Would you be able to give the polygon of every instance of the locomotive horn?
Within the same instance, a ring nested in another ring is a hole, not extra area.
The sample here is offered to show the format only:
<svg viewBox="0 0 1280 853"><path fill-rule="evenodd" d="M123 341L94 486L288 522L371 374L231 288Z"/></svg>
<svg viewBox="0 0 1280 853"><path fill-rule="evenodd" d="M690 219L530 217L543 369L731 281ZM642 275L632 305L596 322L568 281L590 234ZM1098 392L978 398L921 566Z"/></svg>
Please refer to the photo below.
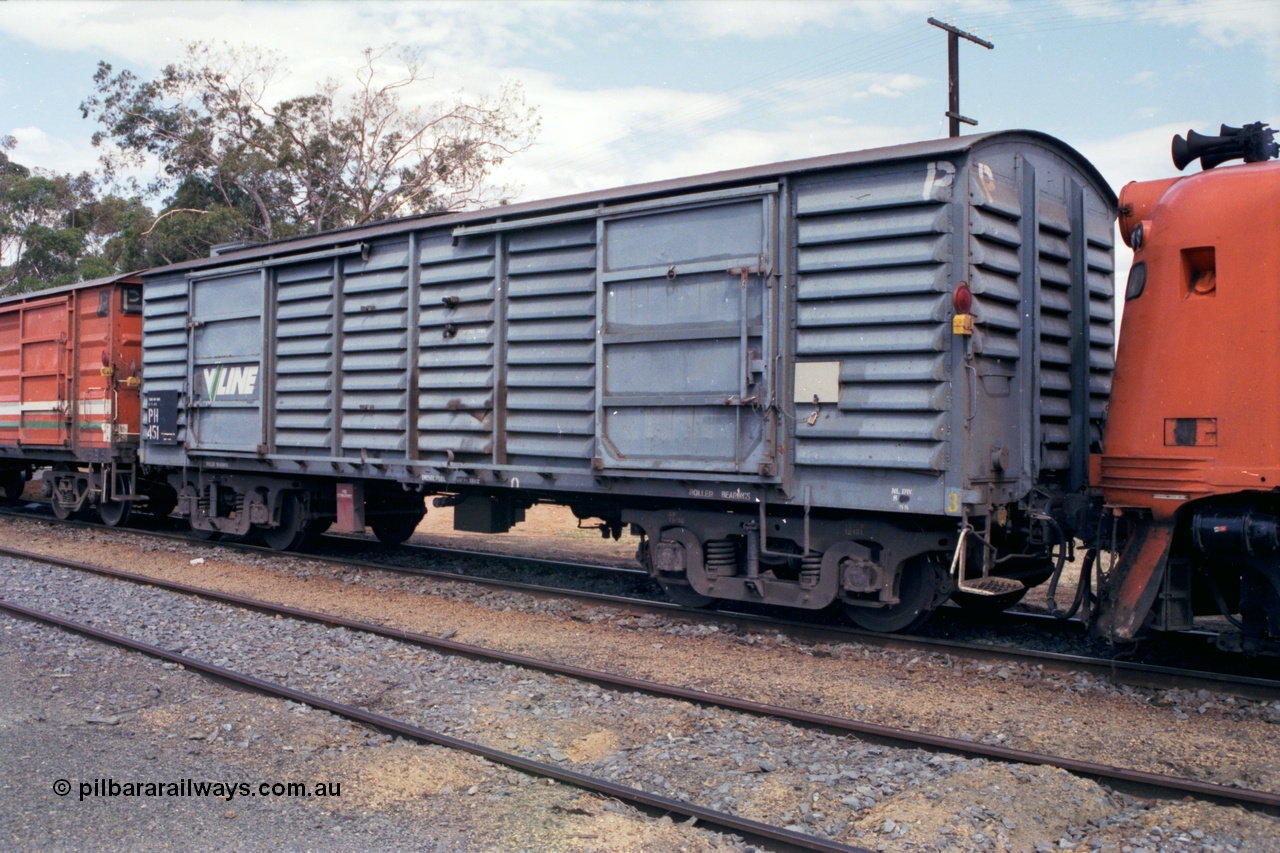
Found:
<svg viewBox="0 0 1280 853"><path fill-rule="evenodd" d="M1232 159L1241 158L1247 163L1263 161L1280 155L1280 148L1274 140L1275 131L1261 121L1236 128L1221 124L1219 136L1208 136L1189 129L1185 140L1180 134L1174 137L1172 143L1172 156L1175 167L1181 171L1194 160L1200 158L1202 169L1207 170Z"/></svg>
<svg viewBox="0 0 1280 853"><path fill-rule="evenodd" d="M1172 156L1175 167L1180 171L1185 169L1193 160L1209 155L1211 159L1216 147L1222 147L1231 141L1219 137L1203 135L1193 130L1189 130L1185 139L1180 135L1175 135L1172 142ZM1202 169L1211 167L1202 161Z"/></svg>

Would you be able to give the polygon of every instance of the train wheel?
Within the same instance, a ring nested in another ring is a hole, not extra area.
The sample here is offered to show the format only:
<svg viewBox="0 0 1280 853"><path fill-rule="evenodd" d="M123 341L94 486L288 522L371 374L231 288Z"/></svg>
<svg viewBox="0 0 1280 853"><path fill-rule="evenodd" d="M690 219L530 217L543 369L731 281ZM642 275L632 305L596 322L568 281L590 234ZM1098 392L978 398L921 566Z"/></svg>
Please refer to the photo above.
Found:
<svg viewBox="0 0 1280 853"><path fill-rule="evenodd" d="M411 537L424 516L425 512L411 513L378 517L370 520L369 526L379 541L386 545L393 546L401 544Z"/></svg>
<svg viewBox="0 0 1280 853"><path fill-rule="evenodd" d="M301 507L297 494L293 492L285 492L281 497L280 526L273 528L260 528L262 539L271 549L284 551L295 549L305 538L308 526Z"/></svg>
<svg viewBox="0 0 1280 853"><path fill-rule="evenodd" d="M109 527L118 527L127 523L131 515L132 509L132 501L103 500L98 504L97 511L102 522ZM117 474L112 493L128 493L129 489L128 477L123 474Z"/></svg>
<svg viewBox="0 0 1280 853"><path fill-rule="evenodd" d="M0 490L4 491L5 497L8 502L15 503L20 501L26 484L21 471L15 470L0 472Z"/></svg>
<svg viewBox="0 0 1280 853"><path fill-rule="evenodd" d="M665 594L675 603L683 607L694 609L714 609L721 600L698 593L689 585L676 583L659 583Z"/></svg>
<svg viewBox="0 0 1280 853"><path fill-rule="evenodd" d="M902 566L898 589L899 603L883 607L861 607L848 604L843 604L843 611L847 619L857 627L864 630L882 633L891 633L910 630L924 623L934 610L944 577L943 569L936 561L927 558L909 561Z"/></svg>

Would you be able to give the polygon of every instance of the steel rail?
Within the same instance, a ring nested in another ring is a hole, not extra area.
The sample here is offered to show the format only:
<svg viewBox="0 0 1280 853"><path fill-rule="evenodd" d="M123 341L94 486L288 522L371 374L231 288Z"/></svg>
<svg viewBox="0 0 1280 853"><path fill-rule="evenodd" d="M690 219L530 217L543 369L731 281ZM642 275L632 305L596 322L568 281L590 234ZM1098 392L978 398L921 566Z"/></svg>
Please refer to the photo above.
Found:
<svg viewBox="0 0 1280 853"><path fill-rule="evenodd" d="M1179 795L1188 794L1222 802L1280 808L1280 793L1232 787L1070 758L986 744L763 703L528 657L366 622L107 568L0 547L2 553L217 601L254 610L359 631L482 660L492 661L574 678L614 689L628 690L797 723L835 733L859 735L911 746L918 746L1009 763L1049 766L1105 781L1168 791Z"/></svg>
<svg viewBox="0 0 1280 853"><path fill-rule="evenodd" d="M1222 691L1241 698L1272 702L1280 697L1280 681L1252 676L1236 675L1003 646L897 634L881 634L849 628L817 625L764 615L743 613L731 610L695 611L666 601L632 598L626 596L379 562L348 557L281 551L236 540L194 540L181 534L128 528L126 532L176 541L279 556L286 555L374 571L390 571L448 581L470 583L539 596L563 596L630 609L701 621L709 618L750 628L787 629L792 635L819 642L847 642L851 639L883 648L953 654L976 660L1015 661L1048 666L1058 671L1086 670L1109 678L1119 684L1148 688ZM466 556L507 562L578 568L578 564L534 559L496 553L468 552ZM37 559L47 559L42 555L7 549L0 545L0 552ZM83 522L61 522L91 529L101 529L101 525ZM32 516L0 510L0 514L24 519ZM587 570L622 571L611 567L586 566ZM413 546L427 550L435 546ZM1043 621L1052 617L1036 616Z"/></svg>
<svg viewBox="0 0 1280 853"><path fill-rule="evenodd" d="M886 634L845 627L820 625L783 618L724 609L697 611L663 600L652 600L570 588L406 566L348 557L309 555L313 558L374 571L392 571L451 581L462 581L541 596L550 594L701 621L711 618L746 627L784 628L794 635L820 642L845 642L851 639L884 648L954 654L977 660L1018 661L1051 666L1058 670L1085 669L1108 676L1117 683L1141 687L1219 690L1241 698L1271 701L1280 698L1279 680L1045 651L902 634ZM644 575L648 573L584 564L569 563L484 552L465 552L466 556L518 564ZM1018 614L1025 619L1041 622L1057 630L1064 622L1043 614ZM274 554L281 553L261 546L221 543L227 546ZM429 553L435 546L413 546Z"/></svg>
<svg viewBox="0 0 1280 853"><path fill-rule="evenodd" d="M552 779L650 809L682 815L723 830L784 845L788 848L835 853L871 853L863 848L857 848L729 814L539 762L369 711L304 692L81 623L0 599L0 609L20 617L44 623L180 665L192 670L274 696L317 708L380 730L468 753L526 773Z"/></svg>
<svg viewBox="0 0 1280 853"><path fill-rule="evenodd" d="M462 581L539 595L552 594L703 621L712 618L746 627L785 628L794 635L820 642L844 642L852 639L884 648L954 654L977 660L1018 661L1047 665L1063 672L1081 668L1110 677L1115 683L1139 687L1218 690L1242 698L1269 701L1280 699L1280 680L1054 652L902 634L885 634L847 627L824 625L727 609L697 611L663 600L653 600L467 574L453 573L349 557L310 555L314 558L376 571L395 571L446 580ZM491 560L534 567L582 570L605 574L648 577L645 571L516 556L497 552L457 551L429 546L409 546L424 552ZM1085 629L1077 620L1060 620L1046 614L1018 613L1015 618L1055 630L1072 627ZM279 552L247 544L248 549L273 553ZM1000 614L1007 619L1015 614Z"/></svg>

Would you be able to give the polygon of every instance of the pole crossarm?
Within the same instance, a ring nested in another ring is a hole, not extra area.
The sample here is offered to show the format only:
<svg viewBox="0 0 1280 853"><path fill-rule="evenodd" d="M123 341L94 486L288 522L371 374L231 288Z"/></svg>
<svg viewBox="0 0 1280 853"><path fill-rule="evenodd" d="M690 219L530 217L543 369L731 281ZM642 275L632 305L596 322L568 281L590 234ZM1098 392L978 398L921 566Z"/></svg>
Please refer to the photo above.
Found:
<svg viewBox="0 0 1280 853"><path fill-rule="evenodd" d="M994 49L994 44L957 27L953 25L939 20L933 17L929 17L926 21L930 24L980 45L988 49Z"/></svg>

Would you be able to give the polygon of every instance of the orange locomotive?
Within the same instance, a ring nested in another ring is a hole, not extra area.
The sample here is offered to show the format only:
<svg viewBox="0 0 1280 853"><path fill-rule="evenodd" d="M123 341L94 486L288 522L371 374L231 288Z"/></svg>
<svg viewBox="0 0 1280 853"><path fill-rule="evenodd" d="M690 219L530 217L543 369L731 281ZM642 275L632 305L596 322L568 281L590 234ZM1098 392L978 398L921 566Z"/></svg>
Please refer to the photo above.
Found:
<svg viewBox="0 0 1280 853"><path fill-rule="evenodd" d="M1188 176L1127 185L1120 195L1120 233L1134 251L1100 468L1095 477L1115 522L1120 558L1104 584L1097 632L1115 641L1131 640L1145 626L1160 630L1190 629L1195 615L1223 614L1237 629L1219 634L1219 646L1253 652L1280 652L1280 398L1275 389L1280 373L1280 165L1273 131L1258 123L1240 128L1222 127L1220 136L1174 137L1174 161L1179 170L1198 157L1205 171ZM1245 163L1212 168L1237 157Z"/></svg>
<svg viewBox="0 0 1280 853"><path fill-rule="evenodd" d="M118 276L27 294L0 301L0 488L10 500L20 497L27 479L37 469L49 468L43 475L45 493L60 519L92 505L108 525L124 524L133 501L141 499L138 480L142 323L141 282L136 276Z"/></svg>

